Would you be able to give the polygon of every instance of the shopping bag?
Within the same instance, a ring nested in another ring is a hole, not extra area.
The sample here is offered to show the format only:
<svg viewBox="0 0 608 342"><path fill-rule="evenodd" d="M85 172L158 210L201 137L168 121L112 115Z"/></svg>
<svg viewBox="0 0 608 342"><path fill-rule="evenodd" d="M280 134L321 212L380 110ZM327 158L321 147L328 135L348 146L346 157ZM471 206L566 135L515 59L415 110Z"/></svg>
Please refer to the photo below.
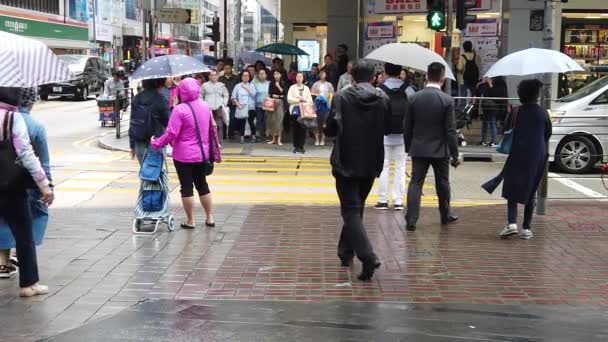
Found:
<svg viewBox="0 0 608 342"><path fill-rule="evenodd" d="M274 112L275 108L275 101L274 99L270 97L266 97L263 101L263 110L265 111Z"/></svg>
<svg viewBox="0 0 608 342"><path fill-rule="evenodd" d="M164 159L163 151L159 150L147 149L142 166L140 170L140 179L150 181L157 181L160 177L161 172Z"/></svg>
<svg viewBox="0 0 608 342"><path fill-rule="evenodd" d="M157 212L163 209L164 200L163 191L159 190L142 190L142 207L144 211L149 212Z"/></svg>
<svg viewBox="0 0 608 342"><path fill-rule="evenodd" d="M228 126L230 121L230 111L229 107L225 106L222 106L223 121L224 125Z"/></svg>
<svg viewBox="0 0 608 342"><path fill-rule="evenodd" d="M301 114L302 118L307 119L316 119L317 117L316 111L315 107L313 103L305 103L300 106L301 108Z"/></svg>

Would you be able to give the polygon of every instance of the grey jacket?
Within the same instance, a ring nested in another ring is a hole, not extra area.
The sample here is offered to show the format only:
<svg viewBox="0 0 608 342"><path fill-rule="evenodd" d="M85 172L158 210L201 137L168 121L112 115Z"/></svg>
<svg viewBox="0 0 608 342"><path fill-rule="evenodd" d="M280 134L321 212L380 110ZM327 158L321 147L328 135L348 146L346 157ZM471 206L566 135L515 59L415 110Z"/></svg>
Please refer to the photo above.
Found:
<svg viewBox="0 0 608 342"><path fill-rule="evenodd" d="M230 97L228 90L224 84L218 81L219 82L205 82L201 88L200 95L203 100L208 103L211 110L216 110L222 106L227 106L229 101Z"/></svg>
<svg viewBox="0 0 608 342"><path fill-rule="evenodd" d="M454 103L453 99L439 89L432 87L427 87L412 96L409 100L409 108L405 118L404 138L407 151L412 158L458 158L458 141L455 122Z"/></svg>

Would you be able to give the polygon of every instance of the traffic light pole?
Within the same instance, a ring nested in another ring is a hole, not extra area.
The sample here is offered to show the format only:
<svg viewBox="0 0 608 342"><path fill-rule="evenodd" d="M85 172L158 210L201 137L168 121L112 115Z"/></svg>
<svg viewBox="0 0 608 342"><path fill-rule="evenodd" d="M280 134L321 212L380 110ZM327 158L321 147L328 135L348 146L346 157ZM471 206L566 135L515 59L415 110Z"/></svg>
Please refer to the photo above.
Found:
<svg viewBox="0 0 608 342"><path fill-rule="evenodd" d="M554 22L559 4L559 2L552 0L545 0L544 13L544 29L543 44L545 49L553 49L554 35ZM537 215L546 215L546 203L548 195L548 163L546 163L544 173L537 194ZM543 74L543 89L541 97L541 103L544 108L548 110L551 108L551 92L552 74Z"/></svg>
<svg viewBox="0 0 608 342"><path fill-rule="evenodd" d="M454 9L452 0L447 0L446 31L446 37L447 35L445 50L446 48L445 55L446 61L449 66L452 66L452 53L453 19ZM445 90L448 95L451 96L452 92L451 93L452 85L452 81L446 78ZM453 66L451 70L456 70Z"/></svg>
<svg viewBox="0 0 608 342"><path fill-rule="evenodd" d="M224 0L224 6L223 27L223 33L224 33L222 49L223 50L222 55L223 59L226 59L228 56L227 35L227 23L228 11L227 0Z"/></svg>

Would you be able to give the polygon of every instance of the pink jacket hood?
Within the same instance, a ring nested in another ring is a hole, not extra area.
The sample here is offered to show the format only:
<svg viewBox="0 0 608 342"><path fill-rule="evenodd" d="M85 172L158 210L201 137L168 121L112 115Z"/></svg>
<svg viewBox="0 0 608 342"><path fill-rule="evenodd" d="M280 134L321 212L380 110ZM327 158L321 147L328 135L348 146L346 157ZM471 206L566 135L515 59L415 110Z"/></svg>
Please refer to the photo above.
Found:
<svg viewBox="0 0 608 342"><path fill-rule="evenodd" d="M198 81L193 78L186 78L180 82L179 86L179 91L182 103L190 102L194 100L199 98L200 94L200 90L201 86Z"/></svg>

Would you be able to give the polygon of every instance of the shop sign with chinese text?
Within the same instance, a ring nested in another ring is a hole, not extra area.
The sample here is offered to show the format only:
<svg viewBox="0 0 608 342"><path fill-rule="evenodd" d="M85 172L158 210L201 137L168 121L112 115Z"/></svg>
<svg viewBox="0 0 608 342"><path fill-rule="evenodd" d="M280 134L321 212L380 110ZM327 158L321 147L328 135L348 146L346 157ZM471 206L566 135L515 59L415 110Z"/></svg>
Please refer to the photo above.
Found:
<svg viewBox="0 0 608 342"><path fill-rule="evenodd" d="M368 23L366 33L366 39L378 39L395 38L395 26L393 22L371 22L373 23Z"/></svg>

